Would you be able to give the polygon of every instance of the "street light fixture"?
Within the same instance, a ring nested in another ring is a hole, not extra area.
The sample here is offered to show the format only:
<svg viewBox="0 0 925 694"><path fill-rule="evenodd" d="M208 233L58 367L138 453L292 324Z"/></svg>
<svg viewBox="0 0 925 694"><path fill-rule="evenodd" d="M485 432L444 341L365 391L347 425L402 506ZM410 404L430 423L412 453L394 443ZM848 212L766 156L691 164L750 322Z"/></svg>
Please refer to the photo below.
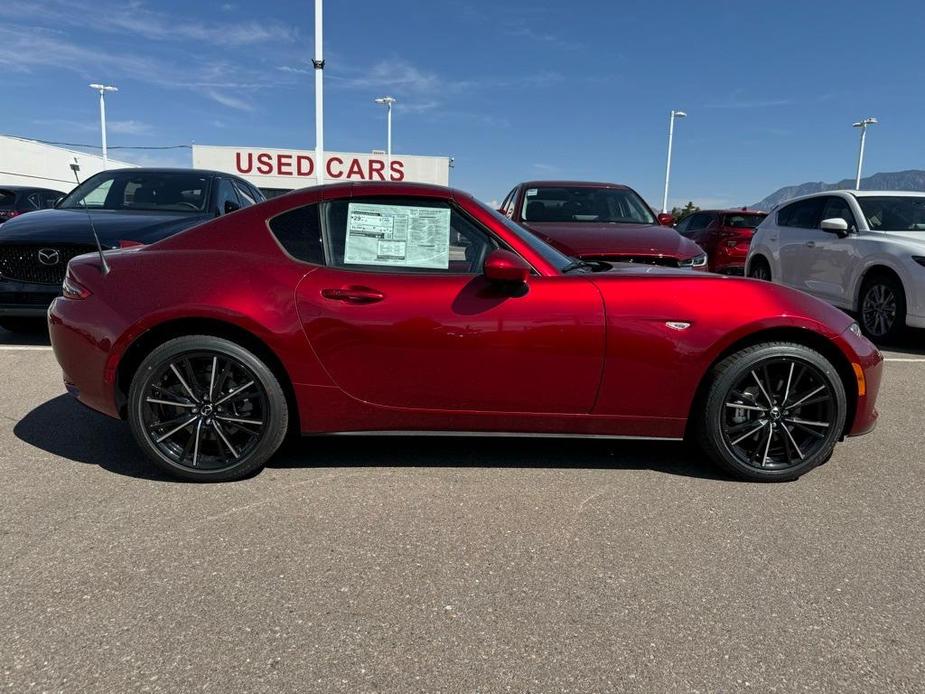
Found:
<svg viewBox="0 0 925 694"><path fill-rule="evenodd" d="M672 110L670 116L667 159L664 190L662 209L662 213L667 213L668 196L672 153L673 138L674 122L676 118L684 118L688 115L685 112Z"/></svg>
<svg viewBox="0 0 925 694"><path fill-rule="evenodd" d="M107 138L106 127L105 102L105 92L117 92L118 88L114 86L95 83L88 86L99 92L100 116L103 169L108 169L108 164Z"/></svg>
<svg viewBox="0 0 925 694"><path fill-rule="evenodd" d="M325 66L325 61L323 57L323 0L315 0L314 12L315 46L315 54L312 60L315 76L315 123L316 135L315 158L316 184L321 185L324 181L324 135L323 112L323 70Z"/></svg>
<svg viewBox="0 0 925 694"><path fill-rule="evenodd" d="M855 189L860 191L860 186L866 137L866 133L868 126L878 124L878 119L872 116L861 121L854 123L852 127L859 128L861 133L860 138L860 144L857 168Z"/></svg>
<svg viewBox="0 0 925 694"><path fill-rule="evenodd" d="M375 103L387 106L387 170L391 172L391 140L392 138L391 133L392 129L391 125L392 105L398 100L390 96L386 96L374 99Z"/></svg>

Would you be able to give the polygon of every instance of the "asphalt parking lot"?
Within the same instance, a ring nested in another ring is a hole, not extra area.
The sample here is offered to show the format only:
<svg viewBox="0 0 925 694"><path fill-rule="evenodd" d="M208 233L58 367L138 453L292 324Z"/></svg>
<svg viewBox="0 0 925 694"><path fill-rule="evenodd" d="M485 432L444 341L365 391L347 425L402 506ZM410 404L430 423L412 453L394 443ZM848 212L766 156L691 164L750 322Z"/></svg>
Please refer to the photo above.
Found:
<svg viewBox="0 0 925 694"><path fill-rule="evenodd" d="M755 691L908 692L925 690L925 426L925 340L916 334L905 349L888 352L877 431L839 446L831 462L795 483L765 486L729 481L678 445L565 440L381 439L308 439L290 448L260 475L240 483L206 486L169 482L146 465L126 426L84 409L64 396L58 369L44 337L16 338L0 330L0 650L0 684L8 691L160 691L275 692L288 691Z"/></svg>

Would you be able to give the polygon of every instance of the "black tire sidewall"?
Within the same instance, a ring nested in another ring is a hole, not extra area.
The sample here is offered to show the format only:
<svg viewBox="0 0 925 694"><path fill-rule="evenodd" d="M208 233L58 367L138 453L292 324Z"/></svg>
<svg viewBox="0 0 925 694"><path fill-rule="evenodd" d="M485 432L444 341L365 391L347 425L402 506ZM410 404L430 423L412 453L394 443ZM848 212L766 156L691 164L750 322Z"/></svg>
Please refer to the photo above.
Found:
<svg viewBox="0 0 925 694"><path fill-rule="evenodd" d="M789 481L797 478L828 460L844 429L847 412L847 398L842 380L833 364L817 351L795 343L770 343L747 348L725 359L715 367L713 381L708 391L699 428L700 440L705 453L722 467L739 478L755 481ZM798 359L810 364L823 373L831 388L835 399L836 416L823 446L803 462L789 468L763 470L743 463L728 446L722 431L722 420L729 391L744 374L765 360L784 357Z"/></svg>
<svg viewBox="0 0 925 694"><path fill-rule="evenodd" d="M880 275L866 279L863 284L858 303L858 321L865 335L871 340L883 343L889 343L897 341L904 333L906 326L906 299L903 287L894 277ZM864 320L864 302L869 292L879 284L890 289L896 298L896 315L893 324L886 334L880 336L874 335L870 332Z"/></svg>
<svg viewBox="0 0 925 694"><path fill-rule="evenodd" d="M135 373L131 383L128 401L128 420L136 441L148 457L160 468L172 476L188 481L207 482L231 481L244 478L259 470L278 449L286 435L288 427L288 407L286 399L278 380L271 370L254 354L232 341L214 336L200 335L179 337L164 343L153 350L143 361ZM150 439L145 429L142 411L150 380L160 367L183 354L192 352L213 352L236 359L247 366L257 377L267 396L268 420L266 433L256 447L233 466L219 470L197 470L177 464L163 455Z"/></svg>
<svg viewBox="0 0 925 694"><path fill-rule="evenodd" d="M749 267L749 278L755 279L759 281L771 281L770 267L768 261L760 256L753 260ZM765 277L757 277L754 272L760 268L763 270L767 276Z"/></svg>

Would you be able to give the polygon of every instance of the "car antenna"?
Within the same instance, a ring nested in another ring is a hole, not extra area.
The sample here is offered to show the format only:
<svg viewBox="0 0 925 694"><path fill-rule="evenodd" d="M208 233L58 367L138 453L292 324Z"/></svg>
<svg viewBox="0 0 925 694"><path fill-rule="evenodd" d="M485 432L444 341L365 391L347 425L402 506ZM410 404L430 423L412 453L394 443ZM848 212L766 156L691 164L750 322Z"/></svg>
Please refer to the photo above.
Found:
<svg viewBox="0 0 925 694"><path fill-rule="evenodd" d="M97 233L95 227L92 216L87 207L85 200L81 200L83 207L88 219L90 228L100 260L101 268L100 267L101 274L105 275L109 273L110 267L104 255L102 247ZM76 156L70 167L77 181L78 185L81 183L78 174L80 167Z"/></svg>

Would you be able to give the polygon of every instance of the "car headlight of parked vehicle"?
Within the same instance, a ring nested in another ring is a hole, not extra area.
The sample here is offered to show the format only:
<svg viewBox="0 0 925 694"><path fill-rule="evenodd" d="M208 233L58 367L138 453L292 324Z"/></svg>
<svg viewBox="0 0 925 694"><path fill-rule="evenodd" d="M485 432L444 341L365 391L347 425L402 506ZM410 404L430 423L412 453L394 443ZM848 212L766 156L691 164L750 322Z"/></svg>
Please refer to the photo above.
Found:
<svg viewBox="0 0 925 694"><path fill-rule="evenodd" d="M707 264L707 255L704 253L682 261L680 263L680 267L704 268Z"/></svg>

